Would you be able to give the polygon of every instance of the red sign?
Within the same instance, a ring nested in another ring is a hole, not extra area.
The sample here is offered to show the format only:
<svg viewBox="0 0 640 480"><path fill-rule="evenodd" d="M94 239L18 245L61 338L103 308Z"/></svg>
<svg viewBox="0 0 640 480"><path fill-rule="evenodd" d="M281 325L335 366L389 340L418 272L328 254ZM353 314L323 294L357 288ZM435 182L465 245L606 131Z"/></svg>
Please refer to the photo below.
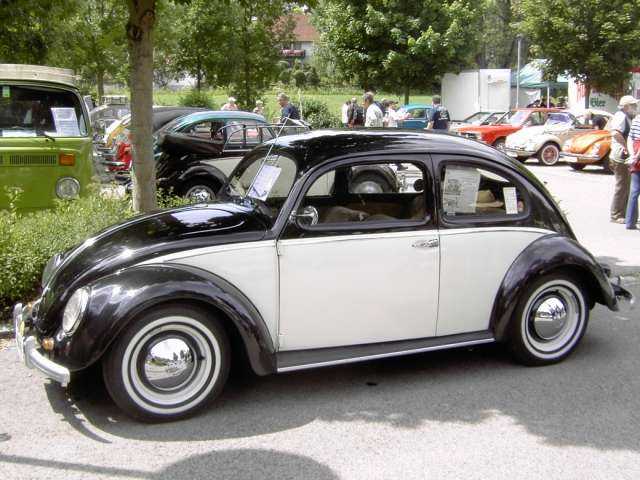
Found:
<svg viewBox="0 0 640 480"><path fill-rule="evenodd" d="M283 49L281 52L284 57L305 57L305 50Z"/></svg>

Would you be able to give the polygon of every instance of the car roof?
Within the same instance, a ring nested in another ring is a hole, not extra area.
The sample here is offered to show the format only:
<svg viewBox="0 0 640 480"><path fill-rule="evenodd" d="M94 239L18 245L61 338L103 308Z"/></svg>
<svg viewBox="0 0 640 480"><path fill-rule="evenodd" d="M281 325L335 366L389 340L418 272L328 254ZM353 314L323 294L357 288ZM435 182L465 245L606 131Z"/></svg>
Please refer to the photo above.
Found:
<svg viewBox="0 0 640 480"><path fill-rule="evenodd" d="M300 134L283 136L265 143L254 150L258 152L266 152L270 150L274 153L282 152L294 156L300 171L305 171L339 157L351 154L372 153L389 154L395 152L450 153L481 157L506 166L513 167L519 170L526 170L519 164L495 149L482 143L453 134L405 129L323 129Z"/></svg>
<svg viewBox="0 0 640 480"><path fill-rule="evenodd" d="M518 108L514 110L517 111L521 111L540 112L559 112L563 110L563 109L555 107L534 107L530 108Z"/></svg>
<svg viewBox="0 0 640 480"><path fill-rule="evenodd" d="M432 106L431 104L419 103L415 103L411 104L407 104L402 106L401 108L405 109L414 108L432 108Z"/></svg>
<svg viewBox="0 0 640 480"><path fill-rule="evenodd" d="M223 111L219 110L213 111L209 110L207 111L193 113L180 118L179 122L180 124L211 120L224 119L251 120L262 122L266 122L265 118L261 115L250 112L238 111Z"/></svg>

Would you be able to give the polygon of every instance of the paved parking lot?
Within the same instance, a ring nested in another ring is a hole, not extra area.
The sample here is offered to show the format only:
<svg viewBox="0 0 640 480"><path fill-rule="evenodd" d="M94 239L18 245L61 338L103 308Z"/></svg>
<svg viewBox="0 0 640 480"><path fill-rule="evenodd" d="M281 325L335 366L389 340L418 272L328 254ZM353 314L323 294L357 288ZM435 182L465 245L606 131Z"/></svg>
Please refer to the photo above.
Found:
<svg viewBox="0 0 640 480"><path fill-rule="evenodd" d="M638 479L640 469L640 321L628 314L614 314L598 306L593 312L587 336L575 354L562 364L543 368L524 368L513 363L502 349L495 346L413 356L263 378L237 374L214 407L194 419L163 425L143 425L125 418L109 400L95 371L67 391L19 365L12 348L0 351L0 478L266 479L460 479ZM573 172L566 166L551 168L531 167L560 201L583 244L632 280L640 271L640 234L608 222L608 209L613 179L596 171ZM638 283L631 283L635 294L640 295Z"/></svg>

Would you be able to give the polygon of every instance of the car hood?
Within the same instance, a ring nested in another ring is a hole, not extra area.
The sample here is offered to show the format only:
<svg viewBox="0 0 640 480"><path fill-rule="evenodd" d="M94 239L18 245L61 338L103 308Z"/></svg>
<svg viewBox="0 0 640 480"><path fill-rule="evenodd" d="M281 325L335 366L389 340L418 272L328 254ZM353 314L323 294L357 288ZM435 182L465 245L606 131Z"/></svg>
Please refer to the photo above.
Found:
<svg viewBox="0 0 640 480"><path fill-rule="evenodd" d="M478 125L464 126L459 128L457 132L464 133L477 133L481 134L493 132L497 132L514 131L519 130L522 126L513 125L506 123L507 124L485 125Z"/></svg>
<svg viewBox="0 0 640 480"><path fill-rule="evenodd" d="M37 327L42 333L49 333L56 328L61 318L61 311L67 300L76 289L104 276L133 265L170 253L223 244L261 240L266 233L269 220L252 202L240 200L236 202L201 204L156 212L138 216L108 228L62 255L55 256L45 270L42 300L36 313Z"/></svg>
<svg viewBox="0 0 640 480"><path fill-rule="evenodd" d="M591 146L597 142L604 140L610 140L611 136L611 132L608 130L597 130L592 132L587 133L573 137L571 141L570 151L576 153L583 153L587 151Z"/></svg>
<svg viewBox="0 0 640 480"><path fill-rule="evenodd" d="M545 126L530 126L532 127L524 128L511 134L507 138L507 144L514 144L519 145L524 143L538 135L546 133Z"/></svg>

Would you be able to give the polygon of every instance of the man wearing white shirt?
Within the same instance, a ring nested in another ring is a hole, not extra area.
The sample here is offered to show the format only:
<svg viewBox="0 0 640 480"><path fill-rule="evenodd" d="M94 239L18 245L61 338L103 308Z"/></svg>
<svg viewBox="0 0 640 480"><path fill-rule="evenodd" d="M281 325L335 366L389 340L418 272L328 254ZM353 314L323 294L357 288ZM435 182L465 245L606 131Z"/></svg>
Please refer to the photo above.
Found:
<svg viewBox="0 0 640 480"><path fill-rule="evenodd" d="M619 108L615 115L611 119L610 127L612 139L610 153L610 165L615 177L615 184L614 193L610 209L610 221L616 223L625 223L625 217L630 185L630 174L628 168L630 156L628 145L628 139L631 128L631 119L635 116L638 100L631 96L625 95L619 100Z"/></svg>
<svg viewBox="0 0 640 480"><path fill-rule="evenodd" d="M384 115L382 111L378 105L374 101L374 96L372 92L368 92L363 95L363 105L366 110L365 119L365 127L383 127L383 123Z"/></svg>
<svg viewBox="0 0 640 480"><path fill-rule="evenodd" d="M348 125L349 120L348 118L348 114L351 102L352 101L348 100L347 101L343 103L341 110L341 121L345 129Z"/></svg>

